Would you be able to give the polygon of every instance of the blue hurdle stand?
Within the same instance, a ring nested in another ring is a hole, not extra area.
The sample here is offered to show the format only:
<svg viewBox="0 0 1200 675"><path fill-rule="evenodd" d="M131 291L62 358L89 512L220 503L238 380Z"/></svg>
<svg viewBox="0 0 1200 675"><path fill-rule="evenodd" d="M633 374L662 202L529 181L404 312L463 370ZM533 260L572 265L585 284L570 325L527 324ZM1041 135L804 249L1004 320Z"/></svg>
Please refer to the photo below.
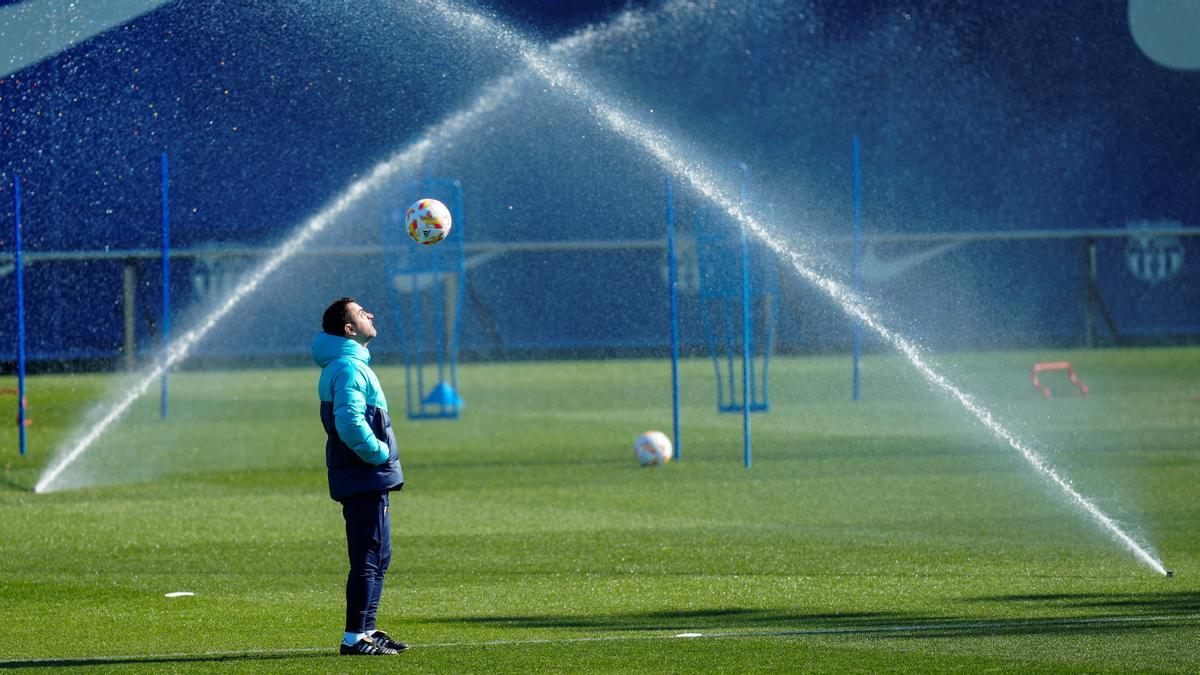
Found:
<svg viewBox="0 0 1200 675"><path fill-rule="evenodd" d="M728 214L701 207L695 214L695 236L700 275L700 308L716 380L718 413L743 413L744 465L750 467L750 413L769 411L769 362L773 347L777 313L778 268L774 258L762 242L750 240L743 224L733 221ZM733 163L740 170L741 204L748 203L749 170L742 163Z"/></svg>
<svg viewBox="0 0 1200 675"><path fill-rule="evenodd" d="M453 179L429 177L421 180L407 182L386 201L383 213L384 241L389 277L388 291L401 340L405 370L406 414L412 420L457 419L464 405L458 391L457 366L465 276L464 251L465 223L461 185ZM444 202L451 212L453 229L447 239L433 246L419 246L407 236L405 214L409 205L421 198L432 198Z"/></svg>

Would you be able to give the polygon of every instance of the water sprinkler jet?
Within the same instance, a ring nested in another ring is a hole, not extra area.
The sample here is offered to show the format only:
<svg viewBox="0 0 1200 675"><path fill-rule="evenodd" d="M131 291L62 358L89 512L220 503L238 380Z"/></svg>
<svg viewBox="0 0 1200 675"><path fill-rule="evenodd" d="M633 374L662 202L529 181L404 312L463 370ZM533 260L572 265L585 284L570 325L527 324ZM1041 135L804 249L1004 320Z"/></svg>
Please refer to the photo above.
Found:
<svg viewBox="0 0 1200 675"><path fill-rule="evenodd" d="M495 110L516 94L518 81L524 74L517 72L496 79L484 86L479 96L472 104L449 115L429 127L416 139L373 168L365 177L354 182L295 230L255 272L240 283L227 300L171 345L165 360L146 370L109 408L99 421L58 449L53 460L42 473L33 489L33 493L43 493L62 488L62 477L65 471L94 445L164 373L188 357L193 347L211 331L215 326L280 267L307 246L309 242L358 201L376 190L400 170L418 167L435 145L455 138L481 117ZM550 53L561 54L582 50L594 41L634 31L640 27L641 10L626 10L602 30L590 26L552 44L547 48ZM463 13L460 17L474 23L473 15ZM528 42L518 37L519 44L524 45Z"/></svg>
<svg viewBox="0 0 1200 675"><path fill-rule="evenodd" d="M625 113L606 96L579 81L573 74L552 60L553 50L542 49L499 23L440 1L422 1L452 15L470 30L489 30L515 47L530 70L556 90L568 93L605 127L651 155L666 171L683 177L698 193L734 218L781 257L790 261L797 274L828 295L849 316L859 320L902 353L926 380L958 401L977 421L1019 453L1038 472L1058 487L1066 496L1135 556L1160 574L1171 578L1173 573L1128 535L1117 523L1079 492L1034 450L1023 443L992 417L992 413L929 365L917 345L883 325L854 291L818 272L810 252L804 255L772 235L767 225L754 216L742 212L736 200L725 195L703 166L683 160L674 142ZM59 460L43 476L34 491L45 492L67 466L81 455L149 386L166 369L184 358L194 344L265 278L357 199L418 156L423 157L433 143L432 134L428 133L393 160L380 164L369 177L358 182L314 217L269 260L267 267L242 284L224 305L174 347L166 363L151 371L76 448ZM445 122L437 126L443 134L456 133L486 107L478 103L476 109L462 113L458 129Z"/></svg>
<svg viewBox="0 0 1200 675"><path fill-rule="evenodd" d="M552 89L569 94L601 125L649 154L669 173L683 177L697 192L746 228L780 257L789 261L800 276L825 293L849 316L860 321L898 350L931 385L945 392L994 435L1014 449L1039 473L1060 489L1070 500L1139 560L1160 574L1171 576L1160 561L1139 544L1093 502L1079 492L1035 450L1024 443L998 422L989 411L929 364L916 344L884 325L869 309L861 297L851 289L818 272L811 253L805 255L773 236L768 226L753 215L744 212L739 201L724 194L706 169L679 157L678 144L622 111L634 108L614 104L612 98L583 83L568 70L557 64L547 52L523 43L519 45L522 58ZM520 40L491 20L476 16L471 24L490 24L509 41Z"/></svg>

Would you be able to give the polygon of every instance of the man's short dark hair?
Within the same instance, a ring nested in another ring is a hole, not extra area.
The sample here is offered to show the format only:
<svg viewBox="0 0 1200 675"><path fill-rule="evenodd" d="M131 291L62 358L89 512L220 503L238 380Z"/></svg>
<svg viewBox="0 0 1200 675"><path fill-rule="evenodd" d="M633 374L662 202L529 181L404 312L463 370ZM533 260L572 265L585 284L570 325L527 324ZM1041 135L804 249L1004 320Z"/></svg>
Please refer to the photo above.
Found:
<svg viewBox="0 0 1200 675"><path fill-rule="evenodd" d="M322 319L322 328L323 332L340 337L345 337L345 325L350 322L350 317L347 308L350 303L356 302L354 298L350 297L341 297L333 302L324 312Z"/></svg>

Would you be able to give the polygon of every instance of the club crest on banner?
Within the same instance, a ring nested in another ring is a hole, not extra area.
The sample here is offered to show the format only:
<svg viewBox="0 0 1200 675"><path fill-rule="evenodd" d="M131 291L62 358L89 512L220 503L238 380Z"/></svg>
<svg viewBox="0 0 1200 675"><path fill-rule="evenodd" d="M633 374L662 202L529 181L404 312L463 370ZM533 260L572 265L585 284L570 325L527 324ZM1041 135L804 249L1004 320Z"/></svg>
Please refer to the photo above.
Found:
<svg viewBox="0 0 1200 675"><path fill-rule="evenodd" d="M1128 240L1125 250L1126 267L1133 276L1146 283L1154 285L1172 278L1179 274L1183 268L1185 253L1180 237L1172 236L1131 235ZM1127 226L1131 230L1175 229L1181 227L1181 222L1168 220L1152 221L1130 221Z"/></svg>
<svg viewBox="0 0 1200 675"><path fill-rule="evenodd" d="M681 293L694 294L698 292L700 287L700 275L698 254L694 236L681 236L676 237L676 278L677 290ZM669 261L665 254L659 266L660 276L665 286L670 287Z"/></svg>

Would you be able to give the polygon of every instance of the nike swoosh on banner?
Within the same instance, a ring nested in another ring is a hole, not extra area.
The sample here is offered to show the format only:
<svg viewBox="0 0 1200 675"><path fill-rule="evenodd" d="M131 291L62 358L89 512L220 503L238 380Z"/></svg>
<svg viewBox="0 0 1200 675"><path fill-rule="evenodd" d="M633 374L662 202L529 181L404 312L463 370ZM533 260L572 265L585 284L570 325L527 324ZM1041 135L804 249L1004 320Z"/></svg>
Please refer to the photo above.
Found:
<svg viewBox="0 0 1200 675"><path fill-rule="evenodd" d="M910 254L884 260L878 257L873 247L867 247L862 260L862 273L864 281L873 282L886 282L896 279L911 270L962 245L962 242L947 242Z"/></svg>

